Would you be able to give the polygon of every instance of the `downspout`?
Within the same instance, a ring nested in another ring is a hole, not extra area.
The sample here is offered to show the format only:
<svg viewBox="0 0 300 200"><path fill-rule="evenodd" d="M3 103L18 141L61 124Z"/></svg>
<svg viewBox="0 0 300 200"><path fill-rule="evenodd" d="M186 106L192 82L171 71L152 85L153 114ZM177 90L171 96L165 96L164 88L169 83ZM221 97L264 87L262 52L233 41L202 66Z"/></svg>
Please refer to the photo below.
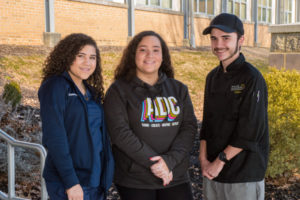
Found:
<svg viewBox="0 0 300 200"><path fill-rule="evenodd" d="M258 12L258 7L257 0L253 0L253 13L254 29L254 46L258 46L258 14L257 10Z"/></svg>
<svg viewBox="0 0 300 200"><path fill-rule="evenodd" d="M54 33L55 31L55 25L54 8L54 0L45 0L45 32L49 32Z"/></svg>
<svg viewBox="0 0 300 200"><path fill-rule="evenodd" d="M227 11L227 0L222 0L222 13L226 13Z"/></svg>
<svg viewBox="0 0 300 200"><path fill-rule="evenodd" d="M55 30L55 21L54 4L54 0L45 0L45 31L43 34L43 44L49 47L53 47L60 41L61 35L60 33L56 33Z"/></svg>
<svg viewBox="0 0 300 200"><path fill-rule="evenodd" d="M135 21L134 12L134 0L128 0L128 41L134 36L135 30L135 23L134 19Z"/></svg>
<svg viewBox="0 0 300 200"><path fill-rule="evenodd" d="M195 42L194 26L194 16L193 11L194 13L193 8L193 0L189 0L189 4L190 4L189 8L190 18L190 47L194 48L196 47Z"/></svg>
<svg viewBox="0 0 300 200"><path fill-rule="evenodd" d="M189 37L189 31L188 24L189 18L188 5L188 1L190 0L183 0L182 3L183 7L184 21L184 41L188 41Z"/></svg>

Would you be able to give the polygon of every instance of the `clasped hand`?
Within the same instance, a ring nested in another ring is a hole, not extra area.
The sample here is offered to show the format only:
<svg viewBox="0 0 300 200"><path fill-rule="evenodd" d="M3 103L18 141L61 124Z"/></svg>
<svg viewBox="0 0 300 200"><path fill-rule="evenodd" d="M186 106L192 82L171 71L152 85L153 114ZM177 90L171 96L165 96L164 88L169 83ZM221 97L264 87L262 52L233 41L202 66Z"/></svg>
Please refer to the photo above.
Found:
<svg viewBox="0 0 300 200"><path fill-rule="evenodd" d="M206 177L211 180L217 177L222 170L224 166L225 163L218 159L214 160L216 161L210 162L209 161L205 159L200 161L202 171L202 175L205 177Z"/></svg>
<svg viewBox="0 0 300 200"><path fill-rule="evenodd" d="M81 186L78 184L77 184L72 187L66 190L67 196L68 196L68 200L83 200L84 198L84 193Z"/></svg>
<svg viewBox="0 0 300 200"><path fill-rule="evenodd" d="M169 169L165 162L161 156L155 156L151 158L150 159L150 160L156 162L150 168L153 174L157 177L162 179L163 183L164 186L168 185L172 180L173 179L173 175L172 171L169 171Z"/></svg>

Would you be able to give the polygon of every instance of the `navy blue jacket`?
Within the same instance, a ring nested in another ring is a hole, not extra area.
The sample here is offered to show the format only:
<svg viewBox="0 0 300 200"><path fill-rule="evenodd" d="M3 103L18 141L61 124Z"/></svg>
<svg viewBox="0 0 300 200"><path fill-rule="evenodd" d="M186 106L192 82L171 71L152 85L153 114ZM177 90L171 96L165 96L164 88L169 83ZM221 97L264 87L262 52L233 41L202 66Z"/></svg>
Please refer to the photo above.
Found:
<svg viewBox="0 0 300 200"><path fill-rule="evenodd" d="M67 189L77 184L88 186L93 163L93 152L92 137L90 133L87 112L87 108L83 97L67 72L64 72L62 75L54 76L43 82L39 90L38 94L40 102L43 136L42 142L48 151L43 174L46 181L58 182L62 182ZM100 155L102 159L102 172L100 185L106 192L111 185L113 177L114 165L113 157L111 152L110 143L106 130L104 120L102 121L103 150ZM92 94L93 89L86 84ZM102 107L99 100L98 104Z"/></svg>

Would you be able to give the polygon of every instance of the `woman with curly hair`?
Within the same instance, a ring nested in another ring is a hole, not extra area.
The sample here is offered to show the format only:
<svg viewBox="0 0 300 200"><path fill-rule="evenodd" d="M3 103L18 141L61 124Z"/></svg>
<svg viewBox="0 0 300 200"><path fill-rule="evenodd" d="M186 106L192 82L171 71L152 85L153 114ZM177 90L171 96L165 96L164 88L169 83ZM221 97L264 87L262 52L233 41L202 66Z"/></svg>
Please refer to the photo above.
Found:
<svg viewBox="0 0 300 200"><path fill-rule="evenodd" d="M43 136L42 141L48 152L43 173L46 183L47 189L50 199L59 200L80 200L95 199L100 200L104 199L107 191L111 185L113 175L114 163L104 121L104 116L102 104L103 100L103 82L101 66L100 53L95 41L89 36L82 34L70 34L58 43L46 60L43 72L43 78L41 86L38 93L40 104Z"/></svg>
<svg viewBox="0 0 300 200"><path fill-rule="evenodd" d="M192 200L192 197L187 170L189 165L189 153L193 145L194 136L197 130L197 124L187 87L180 82L174 79L174 71L171 62L169 51L167 46L163 39L156 33L152 31L145 31L138 34L133 38L124 51L121 61L115 71L115 80L106 93L104 104L104 108L107 121L108 130L112 140L112 147L116 164L114 182L118 190L122 200Z"/></svg>

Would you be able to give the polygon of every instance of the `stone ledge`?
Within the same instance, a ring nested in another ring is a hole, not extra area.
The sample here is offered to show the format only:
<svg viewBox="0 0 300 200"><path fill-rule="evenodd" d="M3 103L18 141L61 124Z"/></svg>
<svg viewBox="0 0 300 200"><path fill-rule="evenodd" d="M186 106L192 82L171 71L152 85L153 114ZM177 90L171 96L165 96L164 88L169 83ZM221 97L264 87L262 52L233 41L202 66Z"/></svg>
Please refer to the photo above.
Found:
<svg viewBox="0 0 300 200"><path fill-rule="evenodd" d="M270 25L269 28L269 32L272 33L289 33L300 32L300 23L295 23L297 24L291 24L275 25Z"/></svg>

